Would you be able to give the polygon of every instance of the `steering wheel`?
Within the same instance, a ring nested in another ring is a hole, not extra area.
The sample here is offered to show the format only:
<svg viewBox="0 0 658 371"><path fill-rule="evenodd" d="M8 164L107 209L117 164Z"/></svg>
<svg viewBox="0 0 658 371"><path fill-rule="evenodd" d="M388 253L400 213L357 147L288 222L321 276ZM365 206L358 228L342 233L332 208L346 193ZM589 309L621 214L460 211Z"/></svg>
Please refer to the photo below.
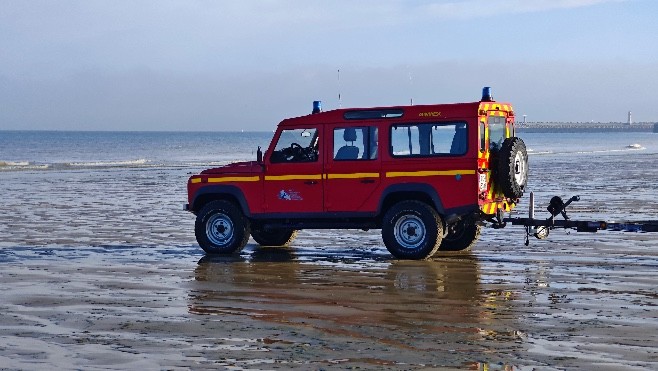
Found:
<svg viewBox="0 0 658 371"><path fill-rule="evenodd" d="M295 142L293 142L294 143L291 143L289 148L290 156L293 158L290 160L301 159L304 157L304 148L299 144Z"/></svg>

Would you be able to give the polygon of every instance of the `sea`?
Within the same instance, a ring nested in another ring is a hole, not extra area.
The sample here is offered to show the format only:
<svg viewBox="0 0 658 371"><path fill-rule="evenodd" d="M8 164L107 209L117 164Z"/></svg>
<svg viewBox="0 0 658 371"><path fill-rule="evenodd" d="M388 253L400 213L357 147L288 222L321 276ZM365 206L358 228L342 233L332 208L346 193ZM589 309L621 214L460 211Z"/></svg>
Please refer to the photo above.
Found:
<svg viewBox="0 0 658 371"><path fill-rule="evenodd" d="M186 200L186 181L189 176L202 170L236 161L254 160L258 146L266 149L272 136L272 132L86 132L64 131L0 131L0 205L3 211L0 215L0 246L156 246L187 247L194 246L193 215L182 211ZM528 148L530 167L529 190L535 192L539 210L555 195L567 198L578 194L582 199L572 207L579 217L597 220L657 220L658 201L658 133L587 133L520 133ZM517 209L517 214L522 216L528 205L524 200Z"/></svg>

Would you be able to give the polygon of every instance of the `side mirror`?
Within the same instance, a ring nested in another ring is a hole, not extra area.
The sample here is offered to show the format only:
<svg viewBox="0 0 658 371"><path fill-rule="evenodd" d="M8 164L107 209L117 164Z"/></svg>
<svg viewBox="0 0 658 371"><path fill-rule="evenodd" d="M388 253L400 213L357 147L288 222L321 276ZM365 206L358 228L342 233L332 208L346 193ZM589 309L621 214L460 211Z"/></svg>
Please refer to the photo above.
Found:
<svg viewBox="0 0 658 371"><path fill-rule="evenodd" d="M257 161L258 163L262 163L263 161L263 153L260 146L258 146L257 151Z"/></svg>

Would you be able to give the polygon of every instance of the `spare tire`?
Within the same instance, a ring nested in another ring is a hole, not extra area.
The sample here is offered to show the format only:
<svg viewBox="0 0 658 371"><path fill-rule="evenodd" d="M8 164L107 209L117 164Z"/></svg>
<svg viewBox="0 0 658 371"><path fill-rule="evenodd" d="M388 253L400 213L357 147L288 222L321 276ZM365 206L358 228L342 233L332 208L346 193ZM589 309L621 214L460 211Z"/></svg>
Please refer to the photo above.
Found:
<svg viewBox="0 0 658 371"><path fill-rule="evenodd" d="M517 199L523 196L528 178L528 158L525 144L521 138L515 137L511 137L504 140L499 152L498 165L498 180L502 191L505 196L512 199Z"/></svg>

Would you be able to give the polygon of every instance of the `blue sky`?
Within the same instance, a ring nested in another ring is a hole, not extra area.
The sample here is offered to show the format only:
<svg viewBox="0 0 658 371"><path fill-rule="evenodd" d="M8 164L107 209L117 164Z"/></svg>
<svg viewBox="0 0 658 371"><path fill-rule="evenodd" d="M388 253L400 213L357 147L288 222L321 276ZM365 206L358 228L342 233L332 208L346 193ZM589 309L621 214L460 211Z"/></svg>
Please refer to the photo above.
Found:
<svg viewBox="0 0 658 371"><path fill-rule="evenodd" d="M512 102L519 114L527 114L530 121L624 121L630 109L637 121L658 121L658 107L652 94L658 84L658 0L574 0L314 1L271 0L211 1L0 1L0 129L119 130L271 130L282 118L309 113L312 100L323 100L325 109L337 108L339 90L343 107L407 104L412 98L415 103L440 103L478 100L482 85L492 85L495 98Z"/></svg>

